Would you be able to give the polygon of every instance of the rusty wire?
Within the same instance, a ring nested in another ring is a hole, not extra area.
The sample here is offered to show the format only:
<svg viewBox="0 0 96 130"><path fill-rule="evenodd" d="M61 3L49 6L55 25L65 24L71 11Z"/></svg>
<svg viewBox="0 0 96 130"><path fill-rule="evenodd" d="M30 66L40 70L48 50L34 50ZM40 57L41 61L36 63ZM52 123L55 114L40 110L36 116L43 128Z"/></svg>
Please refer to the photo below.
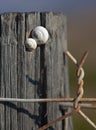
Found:
<svg viewBox="0 0 96 130"><path fill-rule="evenodd" d="M66 102L70 103L73 103L74 99L75 98L50 98L36 99L30 99L16 98L9 98L5 97L7 98L0 97L0 102L15 102L28 103L34 103L47 102L61 102L65 103L63 102L68 103ZM80 105L81 103L83 107L85 103L96 103L96 98L81 98L79 101Z"/></svg>
<svg viewBox="0 0 96 130"><path fill-rule="evenodd" d="M73 100L74 106L72 112L70 112L61 117L59 117L59 118L52 121L38 129L39 130L43 130L58 122L58 121L65 120L63 119L70 117L68 116L73 116L74 114L79 113L92 127L96 129L96 125L93 123L95 122L93 122L89 119L87 115L86 115L81 111L81 107L80 103L79 103L82 98L82 97L84 93L83 89L84 81L83 82L84 74L84 69L82 68L85 61L87 57L88 53L89 52L85 52L82 58L81 59L80 63L78 64L77 60L69 53L71 52L66 51L66 55L74 62L77 67L77 73L76 73L78 80L78 86L77 97Z"/></svg>
<svg viewBox="0 0 96 130"><path fill-rule="evenodd" d="M69 117L75 114L79 111L80 107L79 106L71 112L68 113L61 117L57 118L58 119L51 121L53 122L50 122L47 124L38 129L39 130L44 130L51 126L52 125L62 120L64 120L64 119Z"/></svg>
<svg viewBox="0 0 96 130"><path fill-rule="evenodd" d="M73 109L73 111L68 113L61 117L59 117L59 118L52 121L38 129L39 130L43 130L58 122L58 121L65 120L63 119L70 117L68 116L72 116L77 113L78 113L92 126L96 129L96 125L81 111L81 108L87 108L96 109L96 98L82 98L82 97L84 93L83 88L84 82L83 80L84 76L84 72L83 65L87 57L88 53L89 52L85 52L80 61L80 63L78 63L76 59L73 57L69 51L66 51L65 54L74 62L77 67L76 75L78 79L78 89L76 98L55 98L39 99L23 99L19 98L21 99L17 98L6 98L0 97L0 102L15 102L30 103L45 102L63 102L64 107L72 107ZM62 104L63 103L59 104L62 105Z"/></svg>
<svg viewBox="0 0 96 130"><path fill-rule="evenodd" d="M77 67L78 67L77 71L78 83L78 87L77 96L74 102L74 108L77 108L79 104L79 106L80 106L79 102L82 97L84 93L83 87L84 83L83 79L84 77L84 69L82 67L88 55L88 51L87 53L86 51L81 59L80 63L78 65L78 62L76 62ZM96 126L93 121L91 121L87 115L85 115L79 108L78 112L91 126L96 129ZM67 55L67 52L66 53Z"/></svg>

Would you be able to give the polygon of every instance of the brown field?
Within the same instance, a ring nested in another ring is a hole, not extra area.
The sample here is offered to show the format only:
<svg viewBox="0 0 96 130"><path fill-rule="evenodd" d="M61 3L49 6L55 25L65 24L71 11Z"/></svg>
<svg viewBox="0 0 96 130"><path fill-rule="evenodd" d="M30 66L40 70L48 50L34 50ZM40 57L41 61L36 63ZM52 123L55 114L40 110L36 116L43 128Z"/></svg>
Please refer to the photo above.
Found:
<svg viewBox="0 0 96 130"><path fill-rule="evenodd" d="M71 53L79 60L83 53L87 50L89 51L89 54L85 64L84 63L85 72L85 76L84 80L85 84L84 83L84 88L85 94L84 92L84 97L96 97L96 11L92 10L94 11L85 12L81 12L81 13L68 16L67 24L68 23L67 27L68 31L68 48ZM69 75L70 83L70 94L73 98L74 97L76 93L77 81L75 74L75 68L74 64L70 61L69 62L69 71L70 77ZM93 128L82 119L83 118L79 116L75 116L73 121L74 125L74 130L81 130L79 129L85 130L83 129L93 130ZM96 110L85 110L86 114L89 115L90 118L94 120L95 124L96 122Z"/></svg>
<svg viewBox="0 0 96 130"><path fill-rule="evenodd" d="M78 57L80 57L85 50L88 50L89 51L89 55L87 61L87 67L92 68L94 69L96 65L95 58L96 60L96 11L91 11L93 12L82 12L78 14L75 14L71 16L68 16L67 24L68 34L68 47L71 52Z"/></svg>

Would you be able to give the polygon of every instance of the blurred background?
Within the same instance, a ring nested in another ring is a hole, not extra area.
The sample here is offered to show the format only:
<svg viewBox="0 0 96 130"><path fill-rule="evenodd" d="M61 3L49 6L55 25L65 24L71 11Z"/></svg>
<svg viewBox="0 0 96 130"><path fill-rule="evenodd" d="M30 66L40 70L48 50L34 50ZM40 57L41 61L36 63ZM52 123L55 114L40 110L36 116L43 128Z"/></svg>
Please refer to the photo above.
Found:
<svg viewBox="0 0 96 130"><path fill-rule="evenodd" d="M96 97L96 67L95 69L96 63L96 0L77 0L79 1L73 0L19 0L13 1L7 0L0 0L0 13L9 12L21 12L44 11L64 12L67 18L67 34L68 46L68 50L75 56L77 60L80 60L81 57L84 52L84 51L88 50L89 52L89 54L84 67L86 72L84 81L85 81L84 87L85 93L84 97ZM69 60L69 68L70 94L73 98L76 93L77 81L75 74L75 67L73 63ZM74 130L78 130L82 129L83 130L87 129L89 130L93 130L93 128L84 121L80 116L77 115L73 117ZM85 113L92 119L96 122L96 110L84 110Z"/></svg>

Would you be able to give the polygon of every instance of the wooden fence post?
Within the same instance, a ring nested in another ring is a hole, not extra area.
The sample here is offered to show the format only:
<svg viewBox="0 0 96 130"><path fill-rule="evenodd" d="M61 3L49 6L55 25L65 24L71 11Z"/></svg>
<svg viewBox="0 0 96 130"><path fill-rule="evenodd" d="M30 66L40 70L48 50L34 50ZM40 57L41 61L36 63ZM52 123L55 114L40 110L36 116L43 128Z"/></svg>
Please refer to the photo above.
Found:
<svg viewBox="0 0 96 130"><path fill-rule="evenodd" d="M5 13L0 15L0 97L21 98L49 98L68 97L69 95L68 81L67 62L65 57L64 52L67 48L66 27L66 17L61 13L37 13ZM4 103L0 102L0 130L37 130L41 126L57 118L66 112L66 110L60 110L59 103L16 103L8 102ZM26 33L27 31L31 31L35 27L39 25L43 26L48 29L50 36L48 42L44 45L38 46L37 49L31 52L26 51L25 47ZM66 120L58 123L47 129L52 130L72 130L71 118Z"/></svg>

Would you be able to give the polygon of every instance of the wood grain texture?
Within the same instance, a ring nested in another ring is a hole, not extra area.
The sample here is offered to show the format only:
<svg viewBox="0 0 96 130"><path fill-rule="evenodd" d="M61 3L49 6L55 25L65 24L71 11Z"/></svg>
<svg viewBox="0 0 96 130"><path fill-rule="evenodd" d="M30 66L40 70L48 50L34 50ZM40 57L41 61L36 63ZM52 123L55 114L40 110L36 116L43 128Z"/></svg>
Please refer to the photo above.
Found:
<svg viewBox="0 0 96 130"><path fill-rule="evenodd" d="M67 60L63 52L67 49L66 26L66 17L61 13L37 13L6 13L0 15L0 97L27 98L38 98L67 97L69 96L68 79ZM5 103L0 103L0 130L37 130L41 126L49 122L50 121L55 119L65 113L65 110L60 110L59 103L14 103L9 102ZM26 36L26 32L29 32L38 25L41 25L47 28L50 36L48 42L44 45L36 47L38 48L32 52L28 52L25 47ZM53 126L47 129L52 130L72 130L71 126L71 120L67 120L60 122Z"/></svg>

